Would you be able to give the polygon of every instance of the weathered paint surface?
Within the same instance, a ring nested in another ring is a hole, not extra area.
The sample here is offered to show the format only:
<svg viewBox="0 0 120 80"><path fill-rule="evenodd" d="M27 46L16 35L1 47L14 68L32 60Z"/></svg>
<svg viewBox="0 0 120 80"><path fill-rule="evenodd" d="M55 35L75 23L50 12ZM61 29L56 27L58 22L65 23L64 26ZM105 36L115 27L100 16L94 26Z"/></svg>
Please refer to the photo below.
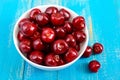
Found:
<svg viewBox="0 0 120 80"><path fill-rule="evenodd" d="M120 37L119 39L120 33L120 0L1 0L0 9L0 60L0 80L120 80L120 67L119 69L120 63ZM45 4L50 4L61 5L67 7L71 9L80 15L84 16L86 21L86 26L88 27L89 33L89 45L92 45L96 42L101 42L104 46L104 50L102 54L100 55L93 55L89 58L82 58L78 60L78 61L68 68L62 70L56 71L50 72L52 71L45 71L37 69L33 67L24 61L17 52L13 43L13 39L12 37L14 25L15 23L18 19L24 12L32 7L40 5L47 5ZM94 59L100 61L101 65L102 65L98 73L92 73L88 70L87 65L90 61Z"/></svg>

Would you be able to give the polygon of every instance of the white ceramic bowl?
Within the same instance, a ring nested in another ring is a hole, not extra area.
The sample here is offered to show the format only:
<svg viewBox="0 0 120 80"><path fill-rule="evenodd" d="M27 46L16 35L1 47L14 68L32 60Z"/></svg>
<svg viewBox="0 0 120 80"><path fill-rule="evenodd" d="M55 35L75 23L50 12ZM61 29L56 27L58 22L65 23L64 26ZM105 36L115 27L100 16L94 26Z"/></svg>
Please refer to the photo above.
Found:
<svg viewBox="0 0 120 80"><path fill-rule="evenodd" d="M82 55L86 48L88 43L88 31L86 26L84 30L84 31L86 35L86 40L79 46L81 46L81 50L79 52L79 56L71 62L68 63L64 65L53 67L45 66L37 64L31 61L24 56L19 49L19 45L18 47L19 41L17 40L17 36L19 29L18 24L20 20L26 17L28 17L29 12L33 9L35 8L39 8L43 13L45 10L45 9L51 6L57 7L59 9L63 8L70 12L71 16L70 22L74 17L78 16L78 14L77 14L73 11L65 7L54 5L40 5L42 6L38 6L31 9L22 14L23 15L19 18L14 27L13 38L15 46L18 52L24 60L33 66L40 69L45 70L59 70L67 67L71 65L77 61Z"/></svg>

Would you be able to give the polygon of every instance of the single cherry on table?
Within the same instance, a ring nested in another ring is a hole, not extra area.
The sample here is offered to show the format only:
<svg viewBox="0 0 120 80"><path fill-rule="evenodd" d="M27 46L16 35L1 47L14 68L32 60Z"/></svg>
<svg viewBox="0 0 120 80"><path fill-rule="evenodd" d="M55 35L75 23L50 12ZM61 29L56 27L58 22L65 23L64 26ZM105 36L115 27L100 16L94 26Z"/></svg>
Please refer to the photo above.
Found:
<svg viewBox="0 0 120 80"><path fill-rule="evenodd" d="M103 50L103 45L99 43L95 43L93 46L93 52L96 54L100 54Z"/></svg>
<svg viewBox="0 0 120 80"><path fill-rule="evenodd" d="M94 60L90 61L90 62L88 66L89 70L93 72L98 72L99 69L101 65L97 60Z"/></svg>

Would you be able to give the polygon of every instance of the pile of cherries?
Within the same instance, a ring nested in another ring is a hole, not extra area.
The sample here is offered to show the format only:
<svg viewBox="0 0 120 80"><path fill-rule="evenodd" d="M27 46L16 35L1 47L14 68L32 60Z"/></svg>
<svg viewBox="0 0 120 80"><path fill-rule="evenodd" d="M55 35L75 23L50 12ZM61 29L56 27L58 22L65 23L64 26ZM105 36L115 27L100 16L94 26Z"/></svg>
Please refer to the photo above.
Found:
<svg viewBox="0 0 120 80"><path fill-rule="evenodd" d="M99 43L94 43L93 47L87 46L86 50L85 51L82 56L83 57L87 58L90 57L91 53L92 55L92 50L94 54L98 54L102 53L103 49L103 45ZM90 63L88 65L89 70L93 72L97 72L99 69L101 65L97 60L94 60L90 61Z"/></svg>
<svg viewBox="0 0 120 80"><path fill-rule="evenodd" d="M58 66L63 65L72 61L76 58L78 57L78 53L80 50L80 44L84 42L86 38L86 34L84 32L85 24L85 20L82 16L78 16L71 20L70 22L71 15L66 9L62 8L59 10L55 7L51 6L46 9L45 12L41 12L41 10L37 8L32 9L28 15L28 17L21 20L18 25L19 27L19 31L17 35L17 36L19 43L19 48L22 53L31 61L38 64L48 66Z"/></svg>

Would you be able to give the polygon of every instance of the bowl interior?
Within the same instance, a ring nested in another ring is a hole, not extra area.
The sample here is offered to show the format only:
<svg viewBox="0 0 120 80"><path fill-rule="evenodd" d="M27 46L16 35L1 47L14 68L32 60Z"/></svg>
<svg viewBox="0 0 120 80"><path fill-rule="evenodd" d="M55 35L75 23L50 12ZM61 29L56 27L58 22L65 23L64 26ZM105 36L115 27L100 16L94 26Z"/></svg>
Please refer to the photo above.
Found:
<svg viewBox="0 0 120 80"><path fill-rule="evenodd" d="M87 46L88 42L88 31L86 26L84 30L84 31L86 35L86 40L80 45L81 49L79 52L79 56L71 62L68 63L64 65L53 67L46 66L35 64L37 63L32 62L28 59L24 56L26 55L23 55L19 49L18 43L19 45L19 43L17 39L17 35L19 30L18 24L21 19L28 17L30 11L35 8L39 8L43 13L45 10L45 9L51 6L57 7L58 9L58 10L62 8L63 8L70 12L71 16L70 20L71 22L73 18L79 15L77 14L73 11L67 8L61 6L53 5L44 5L42 6L38 6L31 9L22 14L23 15L19 18L14 27L13 38L15 46L18 52L25 61L26 61L33 66L40 69L47 70L57 70L70 66L72 64L81 57Z"/></svg>

